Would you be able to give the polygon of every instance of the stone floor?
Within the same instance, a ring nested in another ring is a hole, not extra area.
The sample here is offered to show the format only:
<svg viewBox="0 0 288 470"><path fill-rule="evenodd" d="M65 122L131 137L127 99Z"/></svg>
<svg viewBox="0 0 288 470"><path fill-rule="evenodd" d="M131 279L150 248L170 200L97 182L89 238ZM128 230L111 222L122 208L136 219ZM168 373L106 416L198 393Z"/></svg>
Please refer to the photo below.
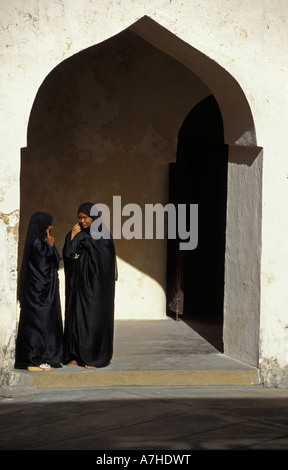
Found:
<svg viewBox="0 0 288 470"><path fill-rule="evenodd" d="M30 372L24 371L23 375L32 377L36 388L44 388L112 386L144 386L213 385L249 385L259 383L257 369L225 356L212 343L209 335L209 341L196 331L197 328L200 332L200 325L189 325L182 321L176 321L168 317L164 320L150 321L116 321L115 326L114 354L110 365L106 368L89 371L81 367L73 368L67 366L49 373ZM208 338L209 325L205 326L205 334ZM214 344L218 345L215 338Z"/></svg>

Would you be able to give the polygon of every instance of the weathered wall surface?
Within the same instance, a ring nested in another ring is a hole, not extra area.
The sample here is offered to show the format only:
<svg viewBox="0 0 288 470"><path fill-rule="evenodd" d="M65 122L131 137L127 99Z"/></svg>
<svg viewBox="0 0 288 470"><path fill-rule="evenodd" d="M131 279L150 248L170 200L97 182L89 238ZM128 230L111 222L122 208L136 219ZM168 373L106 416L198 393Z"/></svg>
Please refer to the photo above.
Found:
<svg viewBox="0 0 288 470"><path fill-rule="evenodd" d="M17 230L20 197L19 186L20 149L27 147L26 135L30 112L39 87L50 72L65 59L122 31L146 15L199 52L201 57L181 51L177 58L194 72L211 89L218 101L224 118L226 144L256 145L263 148L262 220L262 239L258 240L257 250L261 250L261 271L259 345L259 362L264 382L268 385L287 386L288 343L287 332L288 291L286 287L288 274L288 220L287 216L288 194L287 140L286 121L288 103L287 90L288 77L287 70L288 42L287 21L287 3L283 1L260 0L255 2L234 0L206 1L156 0L148 3L137 0L80 2L44 0L12 0L8 2L0 0L1 39L1 69L0 106L2 120L0 146L1 269L1 365L8 369L12 363L11 354L15 331L16 308ZM217 63L239 83L248 102L254 122L257 141L246 108L241 106L241 95L236 99L220 73ZM234 356L238 355L238 349L229 344L229 353ZM141 35L151 37L149 26ZM206 57L212 59L211 69L207 66ZM237 315L228 309L225 315ZM179 52L176 48L171 55L175 57ZM228 289L233 289L233 279ZM159 34L159 46L163 45ZM241 253L237 261L241 264Z"/></svg>
<svg viewBox="0 0 288 470"><path fill-rule="evenodd" d="M22 248L30 215L40 208L52 214L54 219L56 243L61 251L66 234L77 221L77 209L80 203L87 200L107 205L110 210L110 228L113 233L117 253L119 278L116 287L116 319L160 319L166 317L165 285L166 281L166 240L145 240L145 205L159 203L164 207L168 201L168 181L169 163L176 160L177 136L181 124L192 107L210 93L209 89L189 70L130 31L126 31L106 41L68 59L51 72L42 85L36 97L29 121L27 147L22 150L20 190L21 215L20 220L20 248ZM126 235L140 237L135 239L117 238L112 219L119 219L121 228L133 217L133 212L122 215L123 208L130 203L136 204L143 213L134 217L135 224L128 229ZM64 286L63 272L61 268L61 285Z"/></svg>
<svg viewBox="0 0 288 470"><path fill-rule="evenodd" d="M225 277L224 324L223 333L225 352L228 356L241 357L244 362L258 366L260 302L260 278L261 244L262 194L262 150L254 146L241 146L237 145L229 147L227 211L227 217L226 244Z"/></svg>

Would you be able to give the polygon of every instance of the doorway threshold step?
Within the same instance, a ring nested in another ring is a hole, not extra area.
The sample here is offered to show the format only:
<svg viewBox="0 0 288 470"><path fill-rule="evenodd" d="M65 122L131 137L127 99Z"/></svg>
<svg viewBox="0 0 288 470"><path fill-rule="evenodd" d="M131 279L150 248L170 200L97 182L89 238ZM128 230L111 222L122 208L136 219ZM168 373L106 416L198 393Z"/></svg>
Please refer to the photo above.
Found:
<svg viewBox="0 0 288 470"><path fill-rule="evenodd" d="M28 372L32 375L33 383L37 389L78 388L101 387L128 386L193 386L216 385L259 385L259 377L257 369L247 367L243 367L228 369L224 369L165 370L161 369L131 370L118 370L100 369L71 371L71 368L65 367L61 369L56 369L52 372Z"/></svg>
<svg viewBox="0 0 288 470"><path fill-rule="evenodd" d="M208 335L208 325L204 325L205 329L204 333L199 334L195 329L198 325L193 328L182 321L175 321L168 317L163 320L121 320L115 322L115 336L113 357L109 366L100 369L86 369L82 367L72 367L64 366L51 372L35 372L21 371L28 375L36 388L72 388L130 386L192 386L215 385L259 385L259 378L258 369L227 356L221 352L202 335ZM213 332L216 328L212 324Z"/></svg>

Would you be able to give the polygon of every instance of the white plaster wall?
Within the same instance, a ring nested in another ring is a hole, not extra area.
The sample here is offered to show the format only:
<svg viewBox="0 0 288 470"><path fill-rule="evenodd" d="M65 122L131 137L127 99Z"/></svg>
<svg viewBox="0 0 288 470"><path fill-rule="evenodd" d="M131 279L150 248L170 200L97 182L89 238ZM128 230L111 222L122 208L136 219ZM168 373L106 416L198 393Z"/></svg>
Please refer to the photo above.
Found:
<svg viewBox="0 0 288 470"><path fill-rule="evenodd" d="M273 364L285 372L279 382L284 383L287 363L288 273L288 217L287 213L288 201L288 134L286 128L288 100L287 95L288 76L287 71L288 58L287 4L286 0L229 0L207 1L157 0L148 2L137 0L110 1L34 0L0 0L1 37L0 48L1 59L0 106L2 117L0 148L0 165L1 191L0 212L8 215L18 211L19 207L18 183L20 148L26 146L26 128L31 107L38 88L49 71L65 58L126 28L146 14L179 37L220 64L239 82L250 104L255 124L258 146L264 148L262 258L261 310L260 339L260 363L265 371L269 369L269 364ZM17 242L7 237L7 228L2 224L1 232L3 264L7 269L1 273L1 284L6 286L2 295L2 304L6 325L5 335L1 334L1 341L5 343L14 326L15 298L15 280L11 274L15 266ZM243 143L243 136L239 136L239 142Z"/></svg>

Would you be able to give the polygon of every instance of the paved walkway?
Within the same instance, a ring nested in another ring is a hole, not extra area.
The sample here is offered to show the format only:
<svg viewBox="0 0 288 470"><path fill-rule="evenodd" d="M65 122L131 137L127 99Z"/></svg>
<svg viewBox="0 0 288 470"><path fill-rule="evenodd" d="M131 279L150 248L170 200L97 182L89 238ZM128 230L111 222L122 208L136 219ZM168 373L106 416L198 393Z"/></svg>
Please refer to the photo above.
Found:
<svg viewBox="0 0 288 470"><path fill-rule="evenodd" d="M133 451L154 453L178 451L188 453L193 450L263 450L288 449L288 389L264 389L260 386L158 387L105 387L40 390L38 395L24 397L0 399L0 450L94 450L93 461L104 452L109 455L116 455L123 451L128 455ZM48 463L49 456L45 456L43 462ZM83 466L87 463L84 456L82 460ZM23 459L32 457L23 454Z"/></svg>
<svg viewBox="0 0 288 470"><path fill-rule="evenodd" d="M36 393L22 396L0 396L0 450L94 450L94 453L84 454L83 466L90 459L102 458L126 451L126 457L136 451L136 460L146 451L164 455L178 451L188 455L191 450L225 450L288 449L288 389L264 389L257 380L257 370L226 357L200 335L183 323L169 319L162 322L116 322L114 358L110 366L104 370L85 370L78 368L73 372L67 367L53 372L33 374L24 371L22 377L32 380ZM53 457L53 453L45 454L45 464ZM23 458L29 458L25 452Z"/></svg>

